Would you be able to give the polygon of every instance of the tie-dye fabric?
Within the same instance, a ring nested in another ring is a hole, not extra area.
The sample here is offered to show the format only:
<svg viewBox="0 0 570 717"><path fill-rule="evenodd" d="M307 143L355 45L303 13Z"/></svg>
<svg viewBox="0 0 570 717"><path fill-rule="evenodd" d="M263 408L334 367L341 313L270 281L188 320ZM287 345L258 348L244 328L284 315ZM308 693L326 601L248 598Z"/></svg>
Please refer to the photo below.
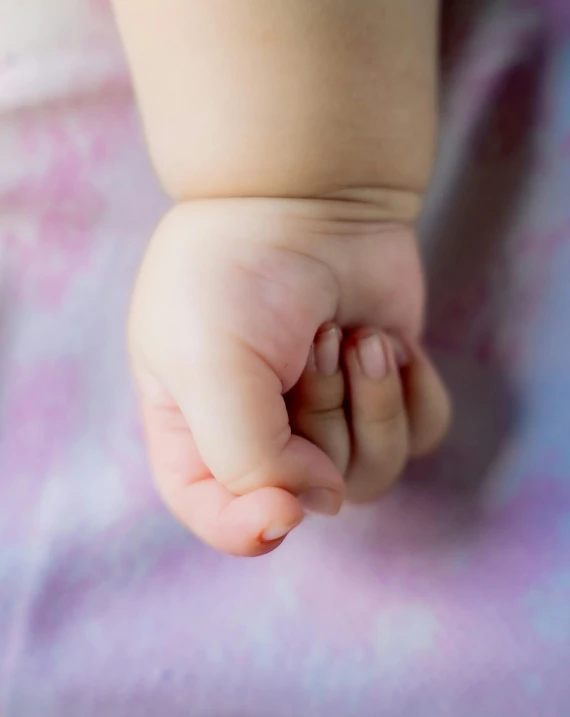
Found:
<svg viewBox="0 0 570 717"><path fill-rule="evenodd" d="M438 457L418 466L381 506L345 510L337 520L310 519L271 557L246 562L212 553L176 525L153 495L146 465L123 350L123 325L131 284L146 238L165 206L146 159L112 20L106 3L86 0L0 0L0 714L4 717L380 717L564 717L570 714L570 297L570 4L561 0L480 3L479 12L466 14L467 3L450 3L451 41L446 43L445 131L423 232L431 286L430 341L454 389L457 417L450 444Z"/></svg>

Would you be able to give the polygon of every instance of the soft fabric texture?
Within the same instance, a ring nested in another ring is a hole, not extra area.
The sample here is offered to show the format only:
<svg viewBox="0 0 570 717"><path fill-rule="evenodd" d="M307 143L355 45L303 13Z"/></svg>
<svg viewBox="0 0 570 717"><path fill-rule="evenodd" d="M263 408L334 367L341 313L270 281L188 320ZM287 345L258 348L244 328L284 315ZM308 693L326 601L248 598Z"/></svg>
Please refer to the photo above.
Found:
<svg viewBox="0 0 570 717"><path fill-rule="evenodd" d="M430 343L454 390L457 417L452 437L438 457L414 466L401 486L379 506L345 509L338 519L310 519L271 556L246 562L213 553L179 528L155 497L148 473L124 350L123 327L133 278L148 235L166 206L148 165L111 13L102 0L0 0L0 714L4 717L329 717L389 715L395 717L563 717L567 712L570 647L570 289L570 201L570 10L566 0L526 0L479 3L478 13L464 13L468 3L450 2L445 47L445 124L432 194L424 215L423 232L431 286Z"/></svg>

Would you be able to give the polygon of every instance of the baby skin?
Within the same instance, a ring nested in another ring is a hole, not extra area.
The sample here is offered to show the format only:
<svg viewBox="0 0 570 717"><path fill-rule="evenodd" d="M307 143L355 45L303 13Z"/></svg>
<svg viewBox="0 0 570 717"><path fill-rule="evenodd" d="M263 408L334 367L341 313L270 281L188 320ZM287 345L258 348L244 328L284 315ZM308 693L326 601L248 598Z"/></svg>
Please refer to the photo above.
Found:
<svg viewBox="0 0 570 717"><path fill-rule="evenodd" d="M152 469L165 504L192 532L214 548L234 555L255 556L274 550L310 511L335 516L345 500L362 503L378 498L397 479L409 458L430 452L445 435L450 412L446 391L422 346L424 286L414 226L431 169L436 119L437 0L290 0L286 3L244 0L114 0L153 162L173 205L151 239L135 286L129 324L129 345Z"/></svg>

